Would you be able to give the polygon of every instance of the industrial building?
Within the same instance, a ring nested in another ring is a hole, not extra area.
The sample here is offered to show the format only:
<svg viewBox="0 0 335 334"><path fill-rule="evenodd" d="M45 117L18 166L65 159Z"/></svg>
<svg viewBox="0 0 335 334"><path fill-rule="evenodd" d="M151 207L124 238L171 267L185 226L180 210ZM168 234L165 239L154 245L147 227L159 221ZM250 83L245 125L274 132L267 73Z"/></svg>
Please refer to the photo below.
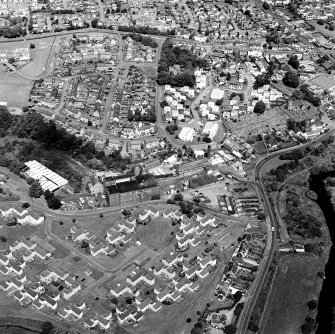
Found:
<svg viewBox="0 0 335 334"><path fill-rule="evenodd" d="M111 177L105 179L105 186L107 190L106 198L107 196L110 206L114 206L134 204L145 201L159 199L160 197L160 192L159 187L153 175L145 175L141 174L136 176L132 174L128 175L124 175L119 177Z"/></svg>
<svg viewBox="0 0 335 334"><path fill-rule="evenodd" d="M49 169L37 161L33 160L25 163L27 169L23 171L26 177L29 177L35 180L38 180L43 190L44 191L48 190L52 192L68 184L68 181L54 172Z"/></svg>
<svg viewBox="0 0 335 334"><path fill-rule="evenodd" d="M189 127L183 127L179 135L179 137L181 140L191 142L193 139L195 132L195 130Z"/></svg>

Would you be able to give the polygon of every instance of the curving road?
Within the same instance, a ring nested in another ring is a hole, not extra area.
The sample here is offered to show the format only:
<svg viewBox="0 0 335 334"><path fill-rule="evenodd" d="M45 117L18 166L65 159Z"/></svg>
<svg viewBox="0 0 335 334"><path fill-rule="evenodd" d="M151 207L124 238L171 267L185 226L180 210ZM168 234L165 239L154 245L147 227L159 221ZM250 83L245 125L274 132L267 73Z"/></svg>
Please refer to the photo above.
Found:
<svg viewBox="0 0 335 334"><path fill-rule="evenodd" d="M303 148L313 144L321 142L322 140L335 133L335 129L333 129L311 141L305 144L285 149L275 152L263 158L256 164L254 173L255 181L258 186L259 192L265 209L266 209L268 216L267 225L268 223L268 241L267 246L261 266L257 274L257 277L249 291L248 290L246 305L242 312L238 322L238 334L244 334L248 333L248 326L250 317L266 278L266 274L272 261L277 244L276 234L277 222L277 217L272 207L269 202L262 179L262 169L266 163L279 156L284 152L287 152L299 148ZM274 232L272 232L272 228L274 228Z"/></svg>

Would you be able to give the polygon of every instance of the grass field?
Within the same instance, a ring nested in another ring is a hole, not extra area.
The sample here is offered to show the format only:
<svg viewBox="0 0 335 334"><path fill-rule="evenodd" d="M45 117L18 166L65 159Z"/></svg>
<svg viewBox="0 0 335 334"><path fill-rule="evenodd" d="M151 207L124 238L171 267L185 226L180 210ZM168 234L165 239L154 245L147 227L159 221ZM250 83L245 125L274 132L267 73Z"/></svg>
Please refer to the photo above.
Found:
<svg viewBox="0 0 335 334"><path fill-rule="evenodd" d="M46 236L44 228L44 224L41 224L41 225L37 227L33 226L21 226L17 225L9 227L8 225L7 230L7 242L8 244L12 244L17 240L18 240L23 237L27 237L29 236L36 235L40 237L42 239L46 238Z"/></svg>
<svg viewBox="0 0 335 334"><path fill-rule="evenodd" d="M152 249L156 250L161 250L171 244L175 239L175 234L171 235L171 232L175 230L171 225L171 220L160 217L157 219L153 219L149 224L145 225L137 225L136 231L138 236L139 241Z"/></svg>
<svg viewBox="0 0 335 334"><path fill-rule="evenodd" d="M272 287L273 294L269 300L266 307L267 311L265 314L263 324L259 333L268 334L266 333L277 334L296 334L301 333L301 327L307 311L307 302L314 297L316 285L316 275L320 268L320 261L318 257L302 256L291 256L283 258L279 265Z"/></svg>
<svg viewBox="0 0 335 334"><path fill-rule="evenodd" d="M0 82L0 101L2 102L6 102L8 103L8 107L17 107L21 108L26 105L27 105L30 93L30 91L32 87L32 83L27 82L17 83L11 83L9 82L7 83L2 80Z"/></svg>
<svg viewBox="0 0 335 334"><path fill-rule="evenodd" d="M53 43L55 39L54 37L34 41L35 48L30 50L32 60L26 65L22 67L19 71L27 76L36 77L40 76L43 72L45 67L46 67L49 56L52 57L53 47ZM22 47L30 47L30 42L24 43L21 42Z"/></svg>
<svg viewBox="0 0 335 334"><path fill-rule="evenodd" d="M59 237L64 240L67 234L73 226L82 227L93 233L100 239L104 238L108 229L119 219L120 219L120 215L114 213L113 215L107 215L107 213L104 217L100 217L98 214L93 218L80 218L76 219L75 214L73 218L77 220L74 222L72 222L72 218L66 219L62 219L63 225L59 224L60 220L58 219L53 220L52 225L52 232Z"/></svg>
<svg viewBox="0 0 335 334"><path fill-rule="evenodd" d="M70 251L66 248L62 246L55 241L53 240L49 240L49 244L51 245L56 249L52 252L52 256L55 258L59 258L61 259L67 257L69 254L70 256Z"/></svg>

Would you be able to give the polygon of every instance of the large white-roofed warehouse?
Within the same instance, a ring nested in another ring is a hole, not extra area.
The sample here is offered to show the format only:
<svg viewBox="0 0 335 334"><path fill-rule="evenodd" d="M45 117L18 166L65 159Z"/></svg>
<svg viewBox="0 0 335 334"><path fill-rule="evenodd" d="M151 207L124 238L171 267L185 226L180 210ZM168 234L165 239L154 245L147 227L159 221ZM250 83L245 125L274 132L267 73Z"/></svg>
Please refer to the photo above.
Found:
<svg viewBox="0 0 335 334"><path fill-rule="evenodd" d="M25 173L26 176L39 181L43 191L49 190L51 192L56 190L63 186L67 185L68 181L59 175L49 169L37 161L33 160L25 163L28 169Z"/></svg>

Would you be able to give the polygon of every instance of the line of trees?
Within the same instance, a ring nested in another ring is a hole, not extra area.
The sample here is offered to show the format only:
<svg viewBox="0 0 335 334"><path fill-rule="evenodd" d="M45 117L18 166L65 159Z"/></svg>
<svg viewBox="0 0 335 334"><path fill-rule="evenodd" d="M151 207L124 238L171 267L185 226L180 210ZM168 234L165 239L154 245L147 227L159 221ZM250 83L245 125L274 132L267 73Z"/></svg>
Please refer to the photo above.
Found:
<svg viewBox="0 0 335 334"><path fill-rule="evenodd" d="M162 31L155 27L143 26L124 26L120 25L122 26L118 26L118 31L130 32L134 32L136 33L152 35L165 36L174 36L175 34L175 30L173 29L168 29L164 31ZM112 30L113 30L113 26L110 26L109 29Z"/></svg>
<svg viewBox="0 0 335 334"><path fill-rule="evenodd" d="M125 38L131 37L133 40L142 44L145 46L149 46L153 48L157 48L158 46L158 44L156 40L150 37L141 35L142 34L135 33L131 33L122 36L122 39L127 39Z"/></svg>
<svg viewBox="0 0 335 334"><path fill-rule="evenodd" d="M308 85L304 85L300 86L300 89L295 90L292 94L292 98L297 99L302 99L309 102L310 103L314 106L317 107L321 105L321 99L316 95L308 89Z"/></svg>

